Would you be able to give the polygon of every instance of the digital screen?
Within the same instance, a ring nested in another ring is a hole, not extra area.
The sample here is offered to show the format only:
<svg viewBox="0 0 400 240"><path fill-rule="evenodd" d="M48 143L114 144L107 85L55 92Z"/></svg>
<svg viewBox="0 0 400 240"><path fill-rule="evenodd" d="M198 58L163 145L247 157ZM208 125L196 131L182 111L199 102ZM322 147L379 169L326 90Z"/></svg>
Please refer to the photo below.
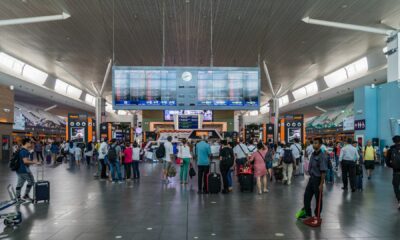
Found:
<svg viewBox="0 0 400 240"><path fill-rule="evenodd" d="M300 139L301 139L301 128L289 128L288 130L289 132L288 137L289 143L293 143L295 138Z"/></svg>
<svg viewBox="0 0 400 240"><path fill-rule="evenodd" d="M179 109L192 109L221 110L225 109L244 110L259 110L259 102L260 76L258 68L202 67L113 67L113 104L115 110L144 109L166 109L170 110Z"/></svg>
<svg viewBox="0 0 400 240"><path fill-rule="evenodd" d="M199 116L197 115L179 115L178 118L178 128L181 129L198 129L199 127Z"/></svg>
<svg viewBox="0 0 400 240"><path fill-rule="evenodd" d="M213 114L212 110L164 110L164 121L173 121L174 119L174 115L199 115L197 114L203 115L203 121L213 121Z"/></svg>
<svg viewBox="0 0 400 240"><path fill-rule="evenodd" d="M71 127L71 141L78 142L84 142L85 136L85 128L83 127Z"/></svg>

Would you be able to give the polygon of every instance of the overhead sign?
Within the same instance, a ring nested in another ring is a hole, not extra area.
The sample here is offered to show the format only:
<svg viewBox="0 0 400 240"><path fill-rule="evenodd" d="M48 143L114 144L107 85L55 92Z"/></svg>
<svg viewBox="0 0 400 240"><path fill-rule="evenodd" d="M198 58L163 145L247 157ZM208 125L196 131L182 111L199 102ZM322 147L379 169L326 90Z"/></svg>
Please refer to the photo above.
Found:
<svg viewBox="0 0 400 240"><path fill-rule="evenodd" d="M192 110L196 109L211 110L259 110L260 77L259 68L223 67L123 67L113 67L113 101L114 109L118 110L143 109L161 109L172 110L181 109Z"/></svg>
<svg viewBox="0 0 400 240"><path fill-rule="evenodd" d="M351 117L344 118L343 121L343 131L353 131L355 126L354 121L354 116L349 116Z"/></svg>
<svg viewBox="0 0 400 240"><path fill-rule="evenodd" d="M199 115L179 115L178 118L178 123L179 129L199 129Z"/></svg>
<svg viewBox="0 0 400 240"><path fill-rule="evenodd" d="M363 120L355 120L354 123L354 130L365 130L366 128L366 124L365 119L361 119Z"/></svg>

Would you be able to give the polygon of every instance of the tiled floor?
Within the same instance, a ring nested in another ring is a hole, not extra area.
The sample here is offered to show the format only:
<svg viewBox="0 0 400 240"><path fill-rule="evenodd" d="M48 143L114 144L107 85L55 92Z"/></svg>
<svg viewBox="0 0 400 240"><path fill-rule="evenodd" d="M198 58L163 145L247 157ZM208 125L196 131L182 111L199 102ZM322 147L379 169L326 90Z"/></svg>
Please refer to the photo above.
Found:
<svg viewBox="0 0 400 240"><path fill-rule="evenodd" d="M69 169L66 164L55 168L46 167L46 178L51 181L51 204L27 204L19 206L24 218L20 226L13 229L6 228L0 222L0 239L58 239L62 240L73 239L85 240L94 239L142 239L146 240L159 239L177 240L184 239L261 239L400 239L400 213L397 209L391 185L391 170L379 166L372 181L365 180L365 190L361 193L343 193L340 184L327 185L324 196L323 226L315 230L305 226L294 218L294 214L302 205L303 193L306 181L303 177L297 178L292 186L284 186L279 183L273 183L270 187L270 193L259 196L254 193L241 193L237 191L229 195L197 195L196 179L186 189L175 182L166 186L160 183L160 164L141 164L142 179L138 182L119 184L113 184L96 180L92 177L94 169L87 169L85 165L79 169ZM0 200L7 199L6 187L8 183L16 184L16 175L9 171L6 164L0 164Z"/></svg>

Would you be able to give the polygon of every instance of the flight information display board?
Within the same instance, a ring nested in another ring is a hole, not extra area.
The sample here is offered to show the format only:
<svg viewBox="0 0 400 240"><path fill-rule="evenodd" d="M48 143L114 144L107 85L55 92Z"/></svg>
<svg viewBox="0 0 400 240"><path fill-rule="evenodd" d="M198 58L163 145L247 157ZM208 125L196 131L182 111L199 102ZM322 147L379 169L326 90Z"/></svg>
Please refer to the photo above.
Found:
<svg viewBox="0 0 400 240"><path fill-rule="evenodd" d="M182 109L193 110L197 109L212 110L252 110L259 109L259 99L260 79L259 68L205 67L125 67L117 66L113 68L113 106L115 110L146 109L162 109L171 110Z"/></svg>
<svg viewBox="0 0 400 240"><path fill-rule="evenodd" d="M178 129L198 129L199 127L199 115L178 115Z"/></svg>

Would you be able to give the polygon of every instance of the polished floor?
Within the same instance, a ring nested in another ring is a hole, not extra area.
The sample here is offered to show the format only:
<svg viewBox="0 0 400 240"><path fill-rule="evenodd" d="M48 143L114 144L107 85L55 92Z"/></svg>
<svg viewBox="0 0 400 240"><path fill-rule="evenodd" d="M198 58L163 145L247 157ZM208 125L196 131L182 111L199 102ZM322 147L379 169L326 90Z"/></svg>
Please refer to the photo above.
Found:
<svg viewBox="0 0 400 240"><path fill-rule="evenodd" d="M388 168L378 167L372 180L364 182L365 192L357 193L343 193L339 183L327 185L324 194L323 224L320 228L314 229L305 226L294 218L294 214L302 205L303 193L306 181L303 177L298 177L291 186L284 186L279 183L272 183L268 194L258 195L254 193L241 193L235 189L234 193L229 195L197 195L196 178L185 188L175 181L168 185L163 185L160 180L160 164L141 164L142 177L140 181L121 184L113 184L109 182L101 182L93 178L94 168L89 169L85 166L79 168L71 168L66 164L54 168L46 167L45 176L51 183L51 204L23 204L19 208L23 215L23 221L19 227L7 228L0 222L0 239L58 239L62 240L73 239L85 240L96 239L142 239L146 240L161 239L175 240L186 239L246 239L250 240L275 239L399 239L400 231L400 213L397 209L391 185L391 172ZM0 201L7 199L6 185L17 183L15 173L9 171L6 164L0 164Z"/></svg>

